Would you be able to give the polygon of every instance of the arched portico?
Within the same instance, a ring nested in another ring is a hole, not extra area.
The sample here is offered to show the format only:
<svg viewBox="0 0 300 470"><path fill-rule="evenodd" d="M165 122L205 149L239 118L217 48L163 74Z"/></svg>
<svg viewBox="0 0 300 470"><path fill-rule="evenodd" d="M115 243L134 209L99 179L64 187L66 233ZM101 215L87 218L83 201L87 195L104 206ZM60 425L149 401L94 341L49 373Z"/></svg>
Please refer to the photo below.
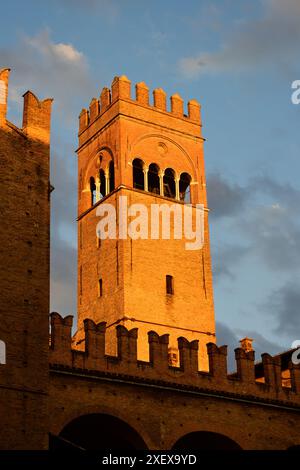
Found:
<svg viewBox="0 0 300 470"><path fill-rule="evenodd" d="M101 413L88 413L80 416L70 421L61 431L58 436L60 441L79 448L87 450L117 449L132 450L146 450L147 446L144 440L138 432L128 423L117 417L109 414Z"/></svg>

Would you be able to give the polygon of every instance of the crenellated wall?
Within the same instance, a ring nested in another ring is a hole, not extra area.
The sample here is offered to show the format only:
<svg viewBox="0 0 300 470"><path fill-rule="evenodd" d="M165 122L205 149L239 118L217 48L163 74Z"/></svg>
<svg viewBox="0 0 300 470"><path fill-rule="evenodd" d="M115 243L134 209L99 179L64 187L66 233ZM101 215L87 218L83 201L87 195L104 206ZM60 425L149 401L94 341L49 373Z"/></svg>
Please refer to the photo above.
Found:
<svg viewBox="0 0 300 470"><path fill-rule="evenodd" d="M135 97L133 98L131 92L131 81L123 75L119 77L115 77L111 85L111 89L105 87L102 90L99 99L93 98L90 103L89 109L83 109L80 114L79 119L79 135L100 116L104 114L111 105L119 100L123 100L141 106L169 114L174 117L178 118L198 124L201 124L200 113L200 104L194 99L188 101L186 115L184 112L184 102L180 95L176 93L170 97L170 110L167 109L167 96L165 91L161 88L157 88L153 90L153 104L151 105L149 101L149 89L143 81L135 85Z"/></svg>
<svg viewBox="0 0 300 470"><path fill-rule="evenodd" d="M287 403L292 406L300 406L300 367L290 363L291 387L282 387L281 366L278 357L274 358L268 354L263 354L262 359L264 374L264 382L255 380L255 356L254 351L245 352L242 348L235 349L236 373L228 375L227 368L227 346L218 346L213 343L207 343L207 351L209 363L209 372L201 371L201 364L198 364L198 341L189 341L182 337L178 338L178 345L180 360L179 367L169 366L169 334L159 336L154 330L148 333L149 352L150 362L138 361L137 356L138 328L127 330L123 325L117 325L116 330L117 356L110 356L105 354L105 344L106 326L104 322L97 324L87 318L84 322L84 340L80 346L80 350L72 345L72 316L63 318L57 313L51 313L51 331L50 364L68 369L80 370L82 374L98 373L100 374L125 375L136 381L157 381L174 384L178 387L186 387L239 397L245 397L254 401L259 401Z"/></svg>
<svg viewBox="0 0 300 470"><path fill-rule="evenodd" d="M50 233L50 196L51 188L49 179L50 167L50 127L52 99L40 100L29 90L24 95L23 118L22 129L16 126L7 119L7 106L9 69L0 70L0 206L1 220L0 245L3 268L1 272L0 319L0 339L6 344L6 363L0 365L0 412L1 420L0 449L46 449L48 445L48 427L47 400L49 369L48 355L49 303L49 255Z"/></svg>

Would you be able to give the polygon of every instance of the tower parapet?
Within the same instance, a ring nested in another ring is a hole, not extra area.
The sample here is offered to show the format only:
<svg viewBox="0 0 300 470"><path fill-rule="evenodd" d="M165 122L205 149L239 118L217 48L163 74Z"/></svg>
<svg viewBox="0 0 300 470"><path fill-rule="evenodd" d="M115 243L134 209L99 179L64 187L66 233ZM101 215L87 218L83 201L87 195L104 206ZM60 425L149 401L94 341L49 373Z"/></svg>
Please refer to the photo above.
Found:
<svg viewBox="0 0 300 470"><path fill-rule="evenodd" d="M102 90L98 101L95 97L90 104L89 112L83 109L79 117L79 135L92 123L101 116L116 103L121 100L134 105L138 105L146 108L165 113L169 115L194 124L201 125L200 112L200 104L194 99L188 101L187 106L187 114L184 113L184 101L177 92L170 97L170 110L167 109L167 93L161 88L157 88L153 90L153 104L149 104L149 88L144 82L140 82L135 85L135 97L133 98L131 94L131 81L124 75L114 78L110 89L105 86Z"/></svg>
<svg viewBox="0 0 300 470"><path fill-rule="evenodd" d="M50 141L50 124L52 99L47 99L40 101L31 91L27 91L23 96L24 98L23 121L23 132L31 138L36 139L48 145Z"/></svg>

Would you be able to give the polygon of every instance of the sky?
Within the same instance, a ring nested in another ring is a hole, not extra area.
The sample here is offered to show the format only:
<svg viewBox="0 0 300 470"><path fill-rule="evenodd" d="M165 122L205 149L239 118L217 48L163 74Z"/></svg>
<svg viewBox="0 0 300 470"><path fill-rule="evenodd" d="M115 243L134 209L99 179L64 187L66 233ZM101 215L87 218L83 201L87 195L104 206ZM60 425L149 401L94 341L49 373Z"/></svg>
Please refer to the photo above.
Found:
<svg viewBox="0 0 300 470"><path fill-rule="evenodd" d="M300 180L299 150L300 146L300 106L292 103L292 82L300 79L300 0L254 0L250 1L166 0L54 0L50 2L12 0L1 5L0 30L0 68L8 67L12 69L9 87L9 104L8 119L21 127L22 96L29 88L41 98L54 97L51 143L51 182L56 190L52 193L51 240L51 311L76 315L76 254L77 166L75 150L77 146L78 115L83 107L88 107L91 98L99 95L102 88L110 85L114 76L125 74L133 84L143 81L152 89L161 87L170 95L178 92L185 101L194 98L201 102L206 167L214 284L214 291L218 344L229 344L231 353L245 335L253 337L257 360L262 352L276 353L290 348L293 341L300 339Z"/></svg>

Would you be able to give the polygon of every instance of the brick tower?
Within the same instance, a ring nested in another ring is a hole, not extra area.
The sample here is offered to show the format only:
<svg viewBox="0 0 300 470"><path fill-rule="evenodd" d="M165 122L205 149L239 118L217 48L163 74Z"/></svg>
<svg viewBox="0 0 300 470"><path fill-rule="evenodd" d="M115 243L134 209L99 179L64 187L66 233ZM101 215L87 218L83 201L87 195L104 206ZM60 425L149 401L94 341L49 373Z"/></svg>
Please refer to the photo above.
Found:
<svg viewBox="0 0 300 470"><path fill-rule="evenodd" d="M50 211L49 158L51 99L40 101L29 90L24 96L23 127L18 128L6 119L9 69L0 70L0 102L1 222L0 243L3 268L1 272L0 323L0 344L2 352L0 363L0 404L1 430L0 449L46 449L48 445L48 397L49 361L48 357L49 341L49 241Z"/></svg>
<svg viewBox="0 0 300 470"><path fill-rule="evenodd" d="M103 88L99 99L93 98L88 110L82 109L79 120L78 177L79 181L78 210L78 328L76 339L79 345L84 319L88 317L97 322L106 321L108 337L118 323L132 330L132 336L139 330L138 353L140 359L147 359L148 344L147 331L154 330L162 335L168 333L170 337L170 362L177 362L177 338L183 336L190 340L199 340L201 366L206 369L206 343L215 341L212 279L203 149L204 140L201 134L200 106L196 100L188 101L188 115L184 114L184 102L178 94L171 96L171 110L167 110L166 93L161 89L154 89L153 94L153 105L149 103L149 89L143 82L136 85L136 98L131 98L131 82L124 76L114 78L111 89ZM100 218L95 214L100 204L109 203L116 208L116 228L118 229L119 196L126 196L129 204L143 204L150 210L151 204L163 204L182 208L185 203L204 204L204 244L202 249L186 250L185 239L163 239L161 232L157 239L136 239L121 237L117 229L117 239L98 240L96 228ZM159 339L164 342L164 336Z"/></svg>

